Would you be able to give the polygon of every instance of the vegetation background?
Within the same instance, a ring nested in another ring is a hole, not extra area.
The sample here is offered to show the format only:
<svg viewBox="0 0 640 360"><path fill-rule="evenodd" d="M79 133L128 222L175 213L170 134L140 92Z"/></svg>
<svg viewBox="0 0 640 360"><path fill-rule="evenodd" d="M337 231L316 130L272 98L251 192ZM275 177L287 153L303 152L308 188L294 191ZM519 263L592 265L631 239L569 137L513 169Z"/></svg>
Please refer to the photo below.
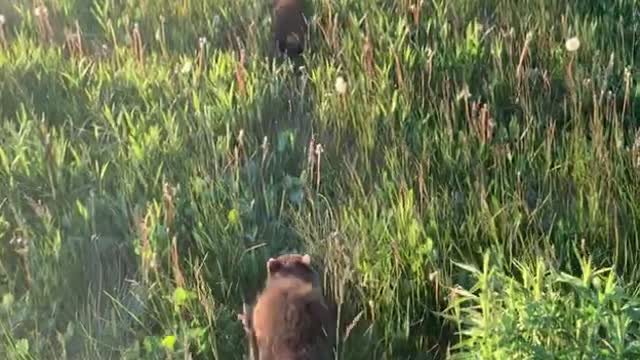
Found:
<svg viewBox="0 0 640 360"><path fill-rule="evenodd" d="M339 359L639 359L640 355L640 2L636 0L580 1L529 0L309 0L310 34L303 67L269 61L270 0L66 0L50 1L0 0L0 357L4 359L241 359L247 352L237 314L262 285L267 258L289 251L309 252L323 271L327 296L340 305Z"/></svg>

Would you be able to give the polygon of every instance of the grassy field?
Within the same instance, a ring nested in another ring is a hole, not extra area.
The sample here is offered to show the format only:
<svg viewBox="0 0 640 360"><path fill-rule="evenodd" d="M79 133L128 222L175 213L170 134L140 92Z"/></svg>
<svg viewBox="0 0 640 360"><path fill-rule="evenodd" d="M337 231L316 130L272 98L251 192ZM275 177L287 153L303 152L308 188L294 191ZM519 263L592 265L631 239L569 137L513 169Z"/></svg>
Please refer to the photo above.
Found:
<svg viewBox="0 0 640 360"><path fill-rule="evenodd" d="M303 67L269 60L269 0L64 0L52 1L0 0L0 358L12 359L242 359L247 352L240 322L235 318L244 301L251 302L264 281L266 259L284 252L308 252L323 271L327 296L340 306L339 359L640 359L640 1L469 0L309 0L310 34Z"/></svg>

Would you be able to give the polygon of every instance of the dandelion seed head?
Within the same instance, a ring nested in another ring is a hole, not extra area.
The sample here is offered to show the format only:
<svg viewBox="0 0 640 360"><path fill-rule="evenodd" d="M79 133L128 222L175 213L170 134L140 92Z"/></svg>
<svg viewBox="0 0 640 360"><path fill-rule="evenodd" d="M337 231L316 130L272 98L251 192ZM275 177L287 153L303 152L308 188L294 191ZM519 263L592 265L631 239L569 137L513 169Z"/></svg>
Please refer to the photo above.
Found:
<svg viewBox="0 0 640 360"><path fill-rule="evenodd" d="M345 79L341 76L338 76L335 83L335 88L337 93L343 95L341 94L345 94L347 90L347 83Z"/></svg>
<svg viewBox="0 0 640 360"><path fill-rule="evenodd" d="M592 281L594 287L599 290L602 288L602 282L601 278L597 277L594 277Z"/></svg>
<svg viewBox="0 0 640 360"><path fill-rule="evenodd" d="M45 16L47 15L48 11L46 6L42 5L41 5L34 8L34 14L36 17Z"/></svg>
<svg viewBox="0 0 640 360"><path fill-rule="evenodd" d="M577 38L579 37L571 37L566 41L565 46L568 52L575 52L579 49L580 45L580 40Z"/></svg>

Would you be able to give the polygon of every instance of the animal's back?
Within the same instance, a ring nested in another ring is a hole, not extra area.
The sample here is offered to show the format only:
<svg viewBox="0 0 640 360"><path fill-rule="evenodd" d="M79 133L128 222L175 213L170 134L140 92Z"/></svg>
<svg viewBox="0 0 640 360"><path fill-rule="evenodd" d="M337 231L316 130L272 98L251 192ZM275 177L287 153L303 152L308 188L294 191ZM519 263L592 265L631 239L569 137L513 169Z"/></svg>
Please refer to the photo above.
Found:
<svg viewBox="0 0 640 360"><path fill-rule="evenodd" d="M253 327L259 351L259 360L266 360L278 359L283 360L317 360L330 358L330 351L326 337L325 328L328 324L329 314L320 291L309 283L296 278L284 278L273 281L260 297L253 311Z"/></svg>
<svg viewBox="0 0 640 360"><path fill-rule="evenodd" d="M307 28L304 16L303 0L274 0L273 5L273 33L275 45L280 52L292 55L298 55L303 52L305 44L305 36Z"/></svg>

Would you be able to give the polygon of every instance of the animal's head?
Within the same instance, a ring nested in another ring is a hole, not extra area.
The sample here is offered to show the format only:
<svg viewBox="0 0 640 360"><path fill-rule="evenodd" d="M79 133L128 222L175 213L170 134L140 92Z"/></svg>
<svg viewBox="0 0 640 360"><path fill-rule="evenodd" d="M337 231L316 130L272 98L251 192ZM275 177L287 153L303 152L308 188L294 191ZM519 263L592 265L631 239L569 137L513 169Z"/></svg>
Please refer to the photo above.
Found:
<svg viewBox="0 0 640 360"><path fill-rule="evenodd" d="M307 254L302 255L298 254L287 254L274 258L270 258L267 262L268 279L270 280L278 278L291 277L296 277L302 280L313 284L314 287L319 285L320 281L317 273L313 268L311 264L311 257Z"/></svg>

